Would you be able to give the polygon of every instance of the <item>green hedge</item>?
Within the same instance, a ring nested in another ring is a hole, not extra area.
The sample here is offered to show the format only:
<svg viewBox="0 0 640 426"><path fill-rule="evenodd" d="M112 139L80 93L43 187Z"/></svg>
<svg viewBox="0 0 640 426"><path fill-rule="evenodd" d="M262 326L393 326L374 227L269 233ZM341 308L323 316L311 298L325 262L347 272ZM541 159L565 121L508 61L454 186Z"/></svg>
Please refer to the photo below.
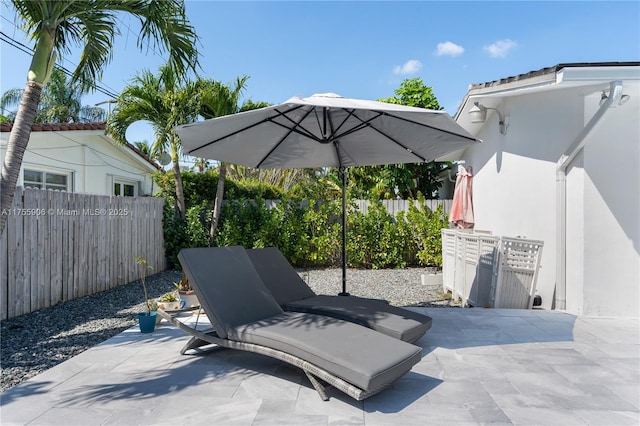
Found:
<svg viewBox="0 0 640 426"><path fill-rule="evenodd" d="M215 198L218 181L218 172L210 169L202 173L187 171L181 172L185 202L187 208L204 205L211 205ZM253 199L257 198L270 199L278 199L283 196L282 191L275 186L251 181L239 183L231 179L225 179L224 200L243 199ZM168 202L168 204L173 205L175 201L175 180L172 172L163 172L161 171L154 174L153 178L159 188L159 192L155 195L165 198Z"/></svg>
<svg viewBox="0 0 640 426"><path fill-rule="evenodd" d="M338 266L341 261L341 208L339 200L319 202L294 200L283 197L275 207L268 209L263 198L230 200L224 204L217 233L211 245L216 246L241 245L247 248L278 247L295 267L315 267ZM365 268L402 268L408 266L442 266L441 230L449 225L441 207L433 212L424 207L411 206L406 215L402 213L395 217L388 213L380 201L373 200L366 215L358 211L354 205L348 205L347 226L347 253L349 266ZM207 246L210 222L211 206L203 199L200 204L188 207L186 220L176 218L173 209L169 206L165 211L165 237L166 255L173 267L179 268L176 256L181 248ZM422 206L424 200L421 196L417 203Z"/></svg>

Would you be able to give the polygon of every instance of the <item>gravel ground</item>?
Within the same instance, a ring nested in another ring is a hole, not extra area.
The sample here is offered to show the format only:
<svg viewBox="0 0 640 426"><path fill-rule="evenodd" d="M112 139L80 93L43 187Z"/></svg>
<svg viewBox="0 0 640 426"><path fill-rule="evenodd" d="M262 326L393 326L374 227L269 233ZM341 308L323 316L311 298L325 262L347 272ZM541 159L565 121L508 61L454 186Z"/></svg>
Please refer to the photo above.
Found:
<svg viewBox="0 0 640 426"><path fill-rule="evenodd" d="M0 391L4 391L84 351L137 324L136 313L144 309L142 286L138 280L114 289L83 297L1 322L0 361L1 370ZM421 285L421 275L435 272L428 268L410 268L394 270L349 270L347 277L347 291L353 295L385 299L395 306L455 306L443 296L441 285L425 286ZM300 271L301 276L317 294L335 294L341 290L341 269L322 269ZM166 271L146 278L150 297L157 297L173 289L173 283L180 279L181 271Z"/></svg>

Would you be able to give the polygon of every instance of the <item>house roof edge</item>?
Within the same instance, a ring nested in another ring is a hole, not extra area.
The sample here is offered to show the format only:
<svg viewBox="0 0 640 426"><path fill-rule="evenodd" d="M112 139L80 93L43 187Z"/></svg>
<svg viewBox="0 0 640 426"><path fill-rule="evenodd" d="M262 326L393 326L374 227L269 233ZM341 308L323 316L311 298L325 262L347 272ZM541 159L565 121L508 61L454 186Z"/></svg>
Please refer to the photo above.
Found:
<svg viewBox="0 0 640 426"><path fill-rule="evenodd" d="M44 132L49 131L53 132L68 131L106 131L106 122L100 122L76 123L37 123L32 125L32 132ZM152 166L157 170L162 170L162 167L148 157L134 145L128 142L127 142L122 146L125 146ZM0 133L7 133L11 132L14 123L0 123Z"/></svg>

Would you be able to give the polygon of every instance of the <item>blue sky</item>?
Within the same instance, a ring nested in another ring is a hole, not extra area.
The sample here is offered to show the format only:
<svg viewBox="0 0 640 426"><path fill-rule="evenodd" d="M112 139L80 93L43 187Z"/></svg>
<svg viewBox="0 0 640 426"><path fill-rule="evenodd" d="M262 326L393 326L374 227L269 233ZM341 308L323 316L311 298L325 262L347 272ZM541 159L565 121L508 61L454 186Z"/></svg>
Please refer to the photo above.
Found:
<svg viewBox="0 0 640 426"><path fill-rule="evenodd" d="M568 62L640 61L640 2L586 1L556 2L417 1L411 2L226 2L187 1L187 12L200 37L201 74L227 83L244 74L250 75L245 97L277 104L295 95L309 96L315 93L332 92L353 98L374 99L391 96L404 78L420 77L432 88L441 106L451 114L455 113L470 84L490 81ZM136 46L137 24L134 19L123 18L120 27L121 34L114 48L112 61L105 70L101 85L117 94L140 69L156 70L165 60L151 49L142 55ZM24 85L31 57L2 41L0 45L0 92ZM0 29L4 34L25 44L32 45L14 24L15 14L2 3ZM85 95L84 103L89 105L109 99L103 93ZM131 134L136 140L153 138L151 133L140 127ZM76 51L63 64L71 70L78 60Z"/></svg>

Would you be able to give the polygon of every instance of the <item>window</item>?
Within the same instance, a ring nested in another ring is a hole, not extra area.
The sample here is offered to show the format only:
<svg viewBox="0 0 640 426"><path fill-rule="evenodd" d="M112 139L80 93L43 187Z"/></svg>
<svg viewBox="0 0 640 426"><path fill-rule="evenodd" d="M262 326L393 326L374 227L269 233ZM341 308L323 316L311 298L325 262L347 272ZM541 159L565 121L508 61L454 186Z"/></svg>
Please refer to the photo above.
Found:
<svg viewBox="0 0 640 426"><path fill-rule="evenodd" d="M44 189L60 190L65 191L69 190L70 176L69 174L64 174L42 171L28 169L24 169L23 180L24 187L28 187Z"/></svg>
<svg viewBox="0 0 640 426"><path fill-rule="evenodd" d="M114 180L114 195L121 196L137 196L137 183L130 182L126 182L119 180Z"/></svg>

